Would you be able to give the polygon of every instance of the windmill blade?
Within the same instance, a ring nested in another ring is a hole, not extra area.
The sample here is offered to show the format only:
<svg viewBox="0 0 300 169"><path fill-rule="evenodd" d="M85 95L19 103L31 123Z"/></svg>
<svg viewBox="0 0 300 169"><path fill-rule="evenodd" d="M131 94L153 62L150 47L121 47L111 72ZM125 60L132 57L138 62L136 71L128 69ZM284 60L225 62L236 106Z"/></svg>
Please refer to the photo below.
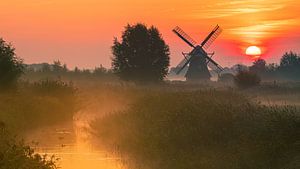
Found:
<svg viewBox="0 0 300 169"><path fill-rule="evenodd" d="M194 48L195 48L196 44L197 45L196 41L195 41L180 28L177 26L173 29L173 32L178 36L190 46Z"/></svg>
<svg viewBox="0 0 300 169"><path fill-rule="evenodd" d="M205 39L201 44L201 46L205 49L209 48L209 47L217 37L221 34L222 30L218 25L212 30L212 31Z"/></svg>
<svg viewBox="0 0 300 169"><path fill-rule="evenodd" d="M176 72L177 75L180 74L181 71L187 66L191 59L191 55L186 55L182 61L177 65L175 69L179 71Z"/></svg>
<svg viewBox="0 0 300 169"><path fill-rule="evenodd" d="M212 59L210 57L206 56L207 63L208 67L212 69L214 71L219 74L219 73L223 71L223 68L217 63Z"/></svg>

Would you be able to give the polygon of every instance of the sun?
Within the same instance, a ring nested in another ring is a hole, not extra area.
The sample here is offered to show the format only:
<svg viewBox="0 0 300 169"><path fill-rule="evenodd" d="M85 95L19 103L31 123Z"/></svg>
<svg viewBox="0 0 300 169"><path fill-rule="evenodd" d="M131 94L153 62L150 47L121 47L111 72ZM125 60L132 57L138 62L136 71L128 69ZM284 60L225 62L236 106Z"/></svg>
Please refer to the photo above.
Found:
<svg viewBox="0 0 300 169"><path fill-rule="evenodd" d="M261 56L262 53L260 48L256 46L250 46L246 49L246 53L245 51L246 55L248 55L256 58Z"/></svg>

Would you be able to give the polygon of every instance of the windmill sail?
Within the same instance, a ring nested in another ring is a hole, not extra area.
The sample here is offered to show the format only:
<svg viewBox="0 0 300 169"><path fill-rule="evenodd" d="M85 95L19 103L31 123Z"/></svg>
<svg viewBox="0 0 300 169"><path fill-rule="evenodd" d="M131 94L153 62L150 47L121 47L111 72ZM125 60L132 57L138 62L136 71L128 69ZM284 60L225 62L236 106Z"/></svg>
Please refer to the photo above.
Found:
<svg viewBox="0 0 300 169"><path fill-rule="evenodd" d="M176 74L179 74L189 63L189 66L187 72L185 76L187 80L192 80L190 81L199 80L208 80L211 76L209 72L208 67L214 71L219 74L219 73L223 71L223 68L210 57L207 55L209 55L204 49L208 48L212 43L220 34L223 30L217 25L212 31L204 40L201 44L197 45L197 43L180 28L176 26L173 30L174 33L178 36L190 46L194 48L189 54L185 55L184 53L184 59L175 67ZM211 56L215 53L212 53Z"/></svg>
<svg viewBox="0 0 300 169"><path fill-rule="evenodd" d="M176 74L180 74L180 73L188 64L192 56L193 55L185 55L184 59L176 66L175 71L176 69Z"/></svg>
<svg viewBox="0 0 300 169"><path fill-rule="evenodd" d="M180 28L178 26L174 28L173 31L176 35L177 35L190 46L194 48L195 48L196 44L197 45L196 41L195 41Z"/></svg>
<svg viewBox="0 0 300 169"><path fill-rule="evenodd" d="M221 34L222 30L218 25L213 29L213 30L205 39L201 44L201 46L205 49L207 49L217 37Z"/></svg>
<svg viewBox="0 0 300 169"><path fill-rule="evenodd" d="M223 71L223 68L217 63L209 57L208 56L206 57L207 61L207 66L217 73L219 74L219 73Z"/></svg>

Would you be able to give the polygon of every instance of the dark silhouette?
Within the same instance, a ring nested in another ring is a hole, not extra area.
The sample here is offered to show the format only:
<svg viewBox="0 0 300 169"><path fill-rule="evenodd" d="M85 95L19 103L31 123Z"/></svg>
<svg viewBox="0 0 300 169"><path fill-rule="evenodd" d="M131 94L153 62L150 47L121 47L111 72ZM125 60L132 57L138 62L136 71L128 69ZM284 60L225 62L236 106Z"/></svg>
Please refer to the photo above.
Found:
<svg viewBox="0 0 300 169"><path fill-rule="evenodd" d="M291 52L287 53L285 53L282 57L278 69L282 75L286 78L295 79L300 79L300 56L298 54Z"/></svg>
<svg viewBox="0 0 300 169"><path fill-rule="evenodd" d="M120 42L115 38L112 48L113 55L112 62L113 71L122 79L125 80L141 82L153 82L162 81L168 72L169 60L169 56L170 54L168 44L167 46L158 30L158 29L152 26L149 28L142 24L139 23L135 25L127 25L122 35L122 41Z"/></svg>
<svg viewBox="0 0 300 169"><path fill-rule="evenodd" d="M11 45L7 43L2 39L0 37L0 87L10 87L14 86L17 81L17 80L23 72L23 68L22 60L16 57L15 50Z"/></svg>
<svg viewBox="0 0 300 169"><path fill-rule="evenodd" d="M252 66L250 66L249 70L252 72L259 74L262 74L266 72L266 61L263 59L258 59L254 61Z"/></svg>
<svg viewBox="0 0 300 169"><path fill-rule="evenodd" d="M188 66L188 68L187 72L185 76L187 81L189 81L210 80L211 75L208 69L209 66L213 71L214 71L219 74L224 69L213 60L211 58L214 54L215 53L210 54L205 51L218 36L221 33L222 29L217 25L210 34L206 37L202 43L198 45L189 35L184 32L181 28L177 27L172 31L192 48L193 48L193 50L187 54L183 54L184 56L183 60L177 65L175 69L178 69L177 74L179 74L184 68Z"/></svg>
<svg viewBox="0 0 300 169"><path fill-rule="evenodd" d="M259 85L261 81L260 77L255 73L248 71L241 71L234 77L234 81L237 86L241 88L247 88Z"/></svg>
<svg viewBox="0 0 300 169"><path fill-rule="evenodd" d="M3 169L15 168L22 169L57 169L56 162L57 164L57 159L53 156L40 155L34 151L34 149L26 145L21 141L17 140L12 133L8 131L3 122L0 121L0 168Z"/></svg>
<svg viewBox="0 0 300 169"><path fill-rule="evenodd" d="M234 75L231 73L223 73L225 74L221 74L218 78L218 80L219 82L230 83L234 81Z"/></svg>
<svg viewBox="0 0 300 169"><path fill-rule="evenodd" d="M62 64L59 60L55 61L53 63L53 71L58 73L67 72L68 70L67 65L66 64Z"/></svg>

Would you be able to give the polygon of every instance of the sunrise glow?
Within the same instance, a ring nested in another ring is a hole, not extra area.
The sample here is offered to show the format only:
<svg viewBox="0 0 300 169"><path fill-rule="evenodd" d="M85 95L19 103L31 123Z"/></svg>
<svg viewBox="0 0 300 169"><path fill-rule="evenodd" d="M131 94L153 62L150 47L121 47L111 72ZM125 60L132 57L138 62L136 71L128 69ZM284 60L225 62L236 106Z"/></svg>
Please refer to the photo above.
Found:
<svg viewBox="0 0 300 169"><path fill-rule="evenodd" d="M140 1L130 0L126 1L120 0L105 1L91 0L46 0L42 1L34 0L11 0L1 2L0 19L2 23L0 29L0 36L15 45L17 54L27 63L51 62L58 59L72 67L77 66L84 68L92 68L101 64L107 67L111 67L111 46L114 37L119 37L124 27L129 23L133 24L139 22L156 26L160 31L166 43L170 46L171 54L171 66L175 66L183 57L177 53L186 52L190 49L181 43L171 31L175 26L179 26L198 42L201 42L213 27L218 24L222 27L223 31L221 35L208 50L216 53L214 57L223 66L229 66L238 63L251 64L252 60L245 57L245 49L251 44L265 47L264 55L269 62L278 62L280 55L287 50L300 51L300 32L299 28L300 24L299 9L300 1L292 0L275 0L271 1L261 0L222 0L200 1L189 0L183 1L175 0L150 0Z"/></svg>
<svg viewBox="0 0 300 169"><path fill-rule="evenodd" d="M261 53L261 49L259 47L255 46L250 46L246 49L246 53L245 51L246 55L255 56L259 56L263 53Z"/></svg>

